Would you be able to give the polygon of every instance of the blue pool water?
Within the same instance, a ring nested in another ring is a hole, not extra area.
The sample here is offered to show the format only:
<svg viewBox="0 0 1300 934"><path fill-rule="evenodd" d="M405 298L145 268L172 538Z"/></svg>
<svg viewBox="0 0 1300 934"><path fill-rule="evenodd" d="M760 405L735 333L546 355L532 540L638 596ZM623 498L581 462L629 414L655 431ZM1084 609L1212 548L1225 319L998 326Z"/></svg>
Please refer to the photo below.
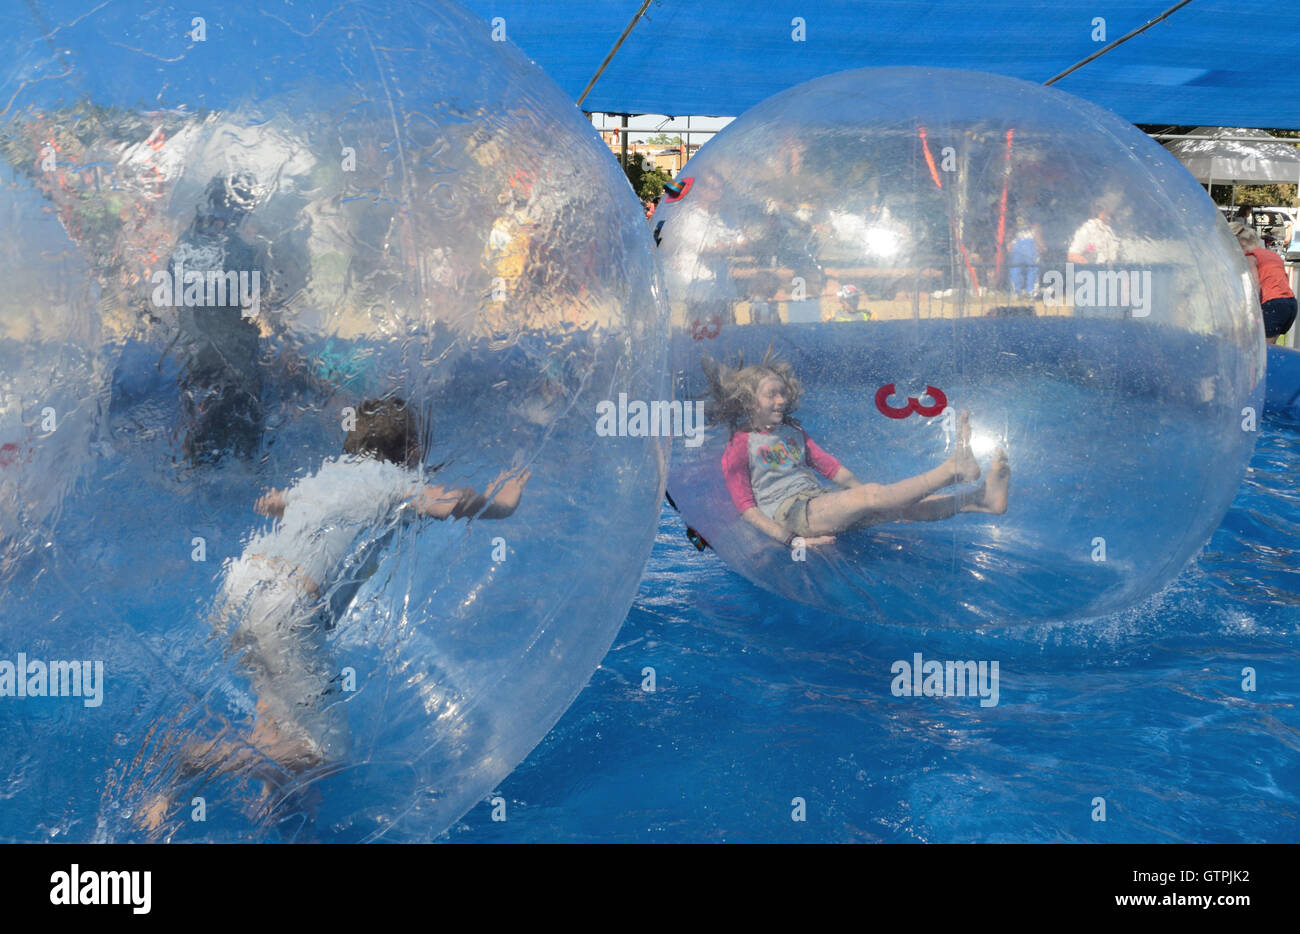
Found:
<svg viewBox="0 0 1300 934"><path fill-rule="evenodd" d="M1300 435L1296 424L1265 420L1249 472L1228 514L1205 549L1168 588L1132 611L1104 618L993 635L896 629L848 621L771 596L688 544L676 514L664 510L659 537L630 615L591 683L538 748L499 788L507 820L493 821L490 801L477 806L445 836L452 841L1227 842L1296 842L1300 811L1300 472ZM889 665L918 651L927 658L1000 660L1000 704L982 709L973 698L894 697ZM642 669L655 668L657 692L642 692ZM806 799L807 822L790 819L795 796ZM1244 692L1242 670L1254 668L1257 691ZM1106 821L1093 821L1095 797L1106 799Z"/></svg>

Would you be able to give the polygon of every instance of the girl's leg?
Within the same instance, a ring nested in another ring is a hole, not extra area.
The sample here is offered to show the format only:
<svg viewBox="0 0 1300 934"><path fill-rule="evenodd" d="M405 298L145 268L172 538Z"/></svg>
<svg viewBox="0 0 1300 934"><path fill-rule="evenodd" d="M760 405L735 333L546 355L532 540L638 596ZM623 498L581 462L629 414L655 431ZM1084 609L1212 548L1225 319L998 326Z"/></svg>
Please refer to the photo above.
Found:
<svg viewBox="0 0 1300 934"><path fill-rule="evenodd" d="M979 479L980 469L969 447L969 414L963 411L960 415L957 442L953 455L941 465L920 475L890 485L864 484L848 489L821 495L808 502L808 520L813 535L829 535L851 528L892 520L888 516L914 506L938 490L957 482L967 482Z"/></svg>
<svg viewBox="0 0 1300 934"><path fill-rule="evenodd" d="M1010 471L1005 452L998 447L986 481L975 490L942 495L932 495L910 506L879 518L874 524L896 521L935 521L950 518L958 513L975 512L1001 515L1007 511Z"/></svg>
<svg viewBox="0 0 1300 934"><path fill-rule="evenodd" d="M346 717L343 708L326 702L338 666L328 646L321 610L325 602L317 586L294 565L263 561L247 561L250 568L263 576L242 575L228 579L221 621L233 630L231 640L248 675L257 701L253 728L248 737L238 738L245 748L242 754L230 746L194 750L210 762L214 753L231 755L228 764L217 771L245 770L251 756L261 756L294 774L318 766L347 743Z"/></svg>

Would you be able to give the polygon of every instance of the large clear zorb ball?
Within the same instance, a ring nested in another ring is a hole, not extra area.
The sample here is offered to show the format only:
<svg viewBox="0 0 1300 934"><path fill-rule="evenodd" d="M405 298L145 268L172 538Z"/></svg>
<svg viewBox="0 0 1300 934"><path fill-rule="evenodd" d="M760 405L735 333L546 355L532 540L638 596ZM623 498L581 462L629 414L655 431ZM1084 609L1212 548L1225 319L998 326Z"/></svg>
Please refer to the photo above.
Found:
<svg viewBox="0 0 1300 934"><path fill-rule="evenodd" d="M1252 451L1262 391L1263 345L1257 300L1239 248L1203 190L1168 153L1124 120L1070 95L1004 77L943 69L887 68L839 73L792 88L752 108L707 144L683 171L655 217L673 320L673 365L682 397L706 398L708 362L759 364L769 351L790 366L803 391L794 416L813 443L836 461L808 457L803 439L755 438L735 411L675 459L668 489L686 519L731 567L778 594L848 615L925 627L1000 625L1102 614L1128 607L1166 585L1207 540L1232 500ZM810 472L795 484L818 496L836 462L863 483L889 486L942 466L959 443L961 411L970 412L971 446L985 481L931 486L889 515L860 492L838 500L845 525L831 545L789 546L741 514L750 507L793 530L804 506L785 502L783 458ZM1008 482L1005 513L970 512L970 504L985 504L994 473ZM722 460L739 432L742 437L728 482Z"/></svg>
<svg viewBox="0 0 1300 934"><path fill-rule="evenodd" d="M553 725L590 676L626 613L654 533L666 471L666 440L643 433L598 434L595 415L602 401L667 399L667 317L645 220L619 169L571 101L487 24L450 2L281 3L230 11L38 0L7 17L0 77L0 267L8 285L0 306L0 603L0 772L7 790L0 831L8 839L413 840L434 838L488 794ZM191 820L194 794L206 800L206 821Z"/></svg>

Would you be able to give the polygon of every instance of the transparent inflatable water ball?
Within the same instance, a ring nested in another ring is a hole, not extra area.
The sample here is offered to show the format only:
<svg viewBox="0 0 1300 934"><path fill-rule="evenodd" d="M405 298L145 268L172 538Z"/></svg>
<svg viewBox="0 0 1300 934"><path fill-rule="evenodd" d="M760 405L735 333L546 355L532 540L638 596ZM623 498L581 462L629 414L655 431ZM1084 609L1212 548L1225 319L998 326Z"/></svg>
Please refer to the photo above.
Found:
<svg viewBox="0 0 1300 934"><path fill-rule="evenodd" d="M1131 606L1166 585L1205 543L1228 509L1252 452L1262 391L1263 345L1257 300L1238 247L1203 190L1166 151L1122 119L1069 95L1004 77L941 69L889 68L839 73L784 91L743 114L691 159L655 216L673 320L673 365L681 395L712 400L710 440L675 457L668 489L686 519L730 566L777 594L849 615L924 627L1002 625L1103 614ZM739 365L759 364L770 354L787 366L765 413Z"/></svg>
<svg viewBox="0 0 1300 934"><path fill-rule="evenodd" d="M431 840L487 795L552 726L594 670L626 613L655 530L667 463L661 439L596 436L592 413L605 398L666 398L667 317L643 216L619 169L571 101L487 24L451 3L273 3L235 15L40 0L11 17L3 38L5 111L0 119L0 269L10 285L0 303L0 671L0 770L8 790L0 824L7 839Z"/></svg>

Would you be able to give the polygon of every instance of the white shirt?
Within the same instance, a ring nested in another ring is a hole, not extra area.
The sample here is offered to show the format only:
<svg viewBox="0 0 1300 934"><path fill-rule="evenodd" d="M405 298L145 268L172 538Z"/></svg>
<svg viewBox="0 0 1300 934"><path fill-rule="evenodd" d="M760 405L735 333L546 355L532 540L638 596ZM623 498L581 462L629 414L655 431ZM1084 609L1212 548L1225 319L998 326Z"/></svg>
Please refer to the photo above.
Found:
<svg viewBox="0 0 1300 934"><path fill-rule="evenodd" d="M1091 218L1077 229L1070 242L1068 249L1068 253L1086 255L1090 262L1101 264L1113 263L1119 260L1120 241L1111 227L1099 218Z"/></svg>
<svg viewBox="0 0 1300 934"><path fill-rule="evenodd" d="M369 542L357 545L357 538L363 531L372 530L371 539L376 539L390 530L396 513L420 488L417 471L371 457L343 457L327 459L316 473L300 480L282 494L285 506L281 520L270 531L255 535L244 550L246 556L260 554L298 568L324 591L340 573L347 558Z"/></svg>

